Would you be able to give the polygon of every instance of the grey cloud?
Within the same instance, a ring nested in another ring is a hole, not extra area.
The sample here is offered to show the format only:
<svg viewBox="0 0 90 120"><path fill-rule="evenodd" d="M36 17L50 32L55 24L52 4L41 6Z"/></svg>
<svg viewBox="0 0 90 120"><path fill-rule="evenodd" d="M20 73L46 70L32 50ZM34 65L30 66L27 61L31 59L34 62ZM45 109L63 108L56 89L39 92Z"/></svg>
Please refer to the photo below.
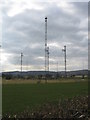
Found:
<svg viewBox="0 0 90 120"><path fill-rule="evenodd" d="M85 17L87 17L88 13L88 2L75 2L73 5L75 6L77 10L79 15Z"/></svg>
<svg viewBox="0 0 90 120"><path fill-rule="evenodd" d="M8 60L12 63L11 64L19 65L20 56L21 50L24 54L24 61L27 60L27 55L30 62L29 65L43 65L44 63L44 61L42 60L38 60L37 57L42 56L40 57L44 57L44 41L45 33L44 35L45 30L45 26L44 19L46 15L48 18L48 41L49 43L58 42L56 43L60 44L60 48L51 47L50 50L50 56L52 59L55 55L55 57L60 56L62 60L63 55L62 53L62 49L64 45L66 43L68 50L68 58L76 59L80 57L87 57L87 40L83 34L79 35L78 32L81 31L87 32L87 29L85 28L81 28L79 27L80 23L83 19L87 17L87 4L81 3L70 3L74 5L77 10L76 14L72 15L70 15L66 13L60 8L55 4L39 3L42 5L44 5L44 9L43 10L39 10L31 9L32 10L27 9L23 12L16 15L12 17L7 16L7 14L6 10L8 11L9 8L5 8L7 9L3 11L3 48L6 53L10 53L12 54L12 58ZM31 47L35 44L39 44L39 45L35 47ZM77 17L77 14L80 14L80 16L78 15ZM70 45L68 44L69 42L70 44Z"/></svg>

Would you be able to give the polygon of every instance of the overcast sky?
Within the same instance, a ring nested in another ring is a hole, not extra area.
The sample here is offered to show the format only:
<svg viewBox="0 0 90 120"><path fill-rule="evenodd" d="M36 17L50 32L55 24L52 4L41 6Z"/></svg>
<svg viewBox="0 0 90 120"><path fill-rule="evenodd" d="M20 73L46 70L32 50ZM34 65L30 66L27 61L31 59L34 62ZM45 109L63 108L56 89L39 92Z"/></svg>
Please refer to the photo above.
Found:
<svg viewBox="0 0 90 120"><path fill-rule="evenodd" d="M64 55L62 51L62 50L65 44L67 47L67 70L72 70L87 69L88 67L88 3L86 2L51 2L47 0L47 2L31 2L31 0L3 0L2 5L2 21L0 21L2 24L2 71L11 71L20 70L20 54L22 51L24 55L23 58L23 70L44 70L45 56L44 48L45 42L45 17L47 16L48 19L47 24L48 33L47 34L48 44L50 51L50 70L57 70L57 61L58 63L58 68L60 71L64 70Z"/></svg>

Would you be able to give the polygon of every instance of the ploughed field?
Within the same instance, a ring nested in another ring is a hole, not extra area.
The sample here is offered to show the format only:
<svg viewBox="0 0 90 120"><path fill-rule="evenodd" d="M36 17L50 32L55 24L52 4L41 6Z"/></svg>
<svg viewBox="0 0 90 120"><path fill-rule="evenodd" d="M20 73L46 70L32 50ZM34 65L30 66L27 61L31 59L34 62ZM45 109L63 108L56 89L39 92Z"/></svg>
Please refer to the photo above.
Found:
<svg viewBox="0 0 90 120"><path fill-rule="evenodd" d="M88 82L86 81L80 82L70 82L52 83L42 84L44 83L38 84L28 83L24 84L19 82L19 84L15 84L15 81L12 85L9 80L9 84L7 81L8 84L3 84L2 87L2 109L3 115L8 114L13 114L22 112L27 109L36 109L46 103L50 102L55 104L56 103L60 100L65 100L63 99L71 98L77 96L89 95L88 94Z"/></svg>

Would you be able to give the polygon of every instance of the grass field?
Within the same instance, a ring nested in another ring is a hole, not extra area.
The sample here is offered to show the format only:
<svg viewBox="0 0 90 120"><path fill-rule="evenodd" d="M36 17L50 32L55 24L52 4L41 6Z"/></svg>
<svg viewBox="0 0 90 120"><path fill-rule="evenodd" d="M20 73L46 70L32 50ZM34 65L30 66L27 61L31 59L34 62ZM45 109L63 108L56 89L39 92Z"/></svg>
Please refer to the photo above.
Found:
<svg viewBox="0 0 90 120"><path fill-rule="evenodd" d="M88 82L86 81L82 82L73 82L55 83L39 84L28 83L24 84L20 84L20 83L18 84L13 83L13 84L6 82L9 84L3 84L2 95L2 102L3 100L2 107L3 115L7 113L13 114L11 113L21 112L28 108L33 109L31 108L35 109L34 108L47 102L56 102L60 99L68 98L68 97L70 98L74 96L83 95L89 94L88 93ZM24 82L20 82L22 83Z"/></svg>

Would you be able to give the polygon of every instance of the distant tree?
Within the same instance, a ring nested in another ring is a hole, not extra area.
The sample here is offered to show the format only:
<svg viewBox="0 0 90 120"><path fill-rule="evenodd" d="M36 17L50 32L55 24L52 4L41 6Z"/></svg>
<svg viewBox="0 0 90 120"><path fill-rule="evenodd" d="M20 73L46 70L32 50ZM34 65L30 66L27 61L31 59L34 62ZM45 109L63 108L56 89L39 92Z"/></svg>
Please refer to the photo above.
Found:
<svg viewBox="0 0 90 120"><path fill-rule="evenodd" d="M71 77L75 77L75 75L71 75Z"/></svg>
<svg viewBox="0 0 90 120"><path fill-rule="evenodd" d="M8 80L12 79L14 77L10 74L2 74L2 77Z"/></svg>
<svg viewBox="0 0 90 120"><path fill-rule="evenodd" d="M41 80L42 79L42 75L38 75L38 79Z"/></svg>
<svg viewBox="0 0 90 120"><path fill-rule="evenodd" d="M82 79L84 79L85 75L82 75Z"/></svg>

